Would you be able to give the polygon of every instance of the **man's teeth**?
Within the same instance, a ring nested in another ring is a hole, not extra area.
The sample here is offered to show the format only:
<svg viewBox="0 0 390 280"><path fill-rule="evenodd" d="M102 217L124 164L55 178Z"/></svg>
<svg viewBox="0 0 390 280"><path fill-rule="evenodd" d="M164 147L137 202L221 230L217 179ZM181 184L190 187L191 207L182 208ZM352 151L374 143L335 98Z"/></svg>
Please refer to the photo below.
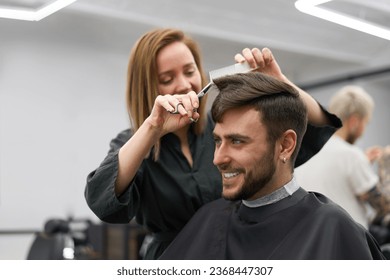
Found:
<svg viewBox="0 0 390 280"><path fill-rule="evenodd" d="M240 173L238 172L234 172L236 173L225 173L223 174L224 178L231 178L236 176Z"/></svg>

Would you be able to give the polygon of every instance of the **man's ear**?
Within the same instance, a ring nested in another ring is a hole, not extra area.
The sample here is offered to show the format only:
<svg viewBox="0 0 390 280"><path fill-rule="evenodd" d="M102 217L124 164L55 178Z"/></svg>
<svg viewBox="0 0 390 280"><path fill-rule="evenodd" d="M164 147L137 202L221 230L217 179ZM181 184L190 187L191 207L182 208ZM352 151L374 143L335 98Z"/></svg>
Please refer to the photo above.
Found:
<svg viewBox="0 0 390 280"><path fill-rule="evenodd" d="M349 131L355 133L358 128L360 124L361 120L361 118L356 114L352 114L345 122L346 124L349 129Z"/></svg>
<svg viewBox="0 0 390 280"><path fill-rule="evenodd" d="M294 130L290 129L286 131L285 131L280 139L280 152L279 157L284 163L290 159L296 147L297 140L297 136Z"/></svg>

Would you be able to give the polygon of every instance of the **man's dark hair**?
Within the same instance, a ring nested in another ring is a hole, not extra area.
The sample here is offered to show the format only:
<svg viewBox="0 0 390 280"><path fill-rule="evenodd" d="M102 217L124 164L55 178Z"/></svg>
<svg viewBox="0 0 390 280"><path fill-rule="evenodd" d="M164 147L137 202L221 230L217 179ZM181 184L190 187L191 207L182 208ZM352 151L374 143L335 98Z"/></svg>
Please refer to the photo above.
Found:
<svg viewBox="0 0 390 280"><path fill-rule="evenodd" d="M218 87L219 93L213 103L211 111L213 120L217 123L220 122L225 112L232 109L249 105L259 112L260 120L264 123L268 133L267 137L268 143L274 145L277 139L281 137L286 130L291 129L295 131L297 135L297 144L294 152L291 157L292 167L294 165L297 154L300 148L303 136L306 130L307 122L307 109L297 90L288 84L278 80L270 76L256 72L249 73L230 75L215 79L213 87Z"/></svg>

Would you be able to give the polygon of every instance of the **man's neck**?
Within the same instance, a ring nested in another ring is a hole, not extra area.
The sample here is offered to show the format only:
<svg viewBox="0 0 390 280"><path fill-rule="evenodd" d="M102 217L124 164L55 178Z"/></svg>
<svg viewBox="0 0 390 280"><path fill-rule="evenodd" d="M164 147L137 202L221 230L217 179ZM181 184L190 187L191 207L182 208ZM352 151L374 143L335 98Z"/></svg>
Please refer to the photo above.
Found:
<svg viewBox="0 0 390 280"><path fill-rule="evenodd" d="M254 200L244 200L242 201L244 205L251 208L255 208L258 207L275 203L287 197L292 195L295 191L299 189L299 186L296 181L294 177L287 183L273 192L269 194Z"/></svg>
<svg viewBox="0 0 390 280"><path fill-rule="evenodd" d="M273 180L270 181L267 185L262 187L256 194L252 196L249 200L255 200L261 198L270 194L281 188L293 179L293 174L290 173L292 172L285 171L287 172L282 172L283 175L275 175L279 172L275 172ZM289 168L288 166L284 166L281 168Z"/></svg>
<svg viewBox="0 0 390 280"><path fill-rule="evenodd" d="M349 132L345 129L341 128L339 129L333 134L337 135L337 136L345 141L346 141L348 133Z"/></svg>

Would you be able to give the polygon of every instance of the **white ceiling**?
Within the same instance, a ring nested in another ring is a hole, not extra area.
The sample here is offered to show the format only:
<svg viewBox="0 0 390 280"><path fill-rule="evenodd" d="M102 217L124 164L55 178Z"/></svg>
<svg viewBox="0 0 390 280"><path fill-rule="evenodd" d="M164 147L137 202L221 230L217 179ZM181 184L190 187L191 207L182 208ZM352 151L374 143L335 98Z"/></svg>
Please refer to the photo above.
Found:
<svg viewBox="0 0 390 280"><path fill-rule="evenodd" d="M294 0L198 0L194 1L184 0L144 0L140 1L130 0L79 0L60 12L72 13L78 25L89 24L97 17L104 18L115 26L115 32L125 37L127 32L140 34L154 26L178 27L190 33L200 42L206 62L206 68L221 67L231 62L234 54L246 46L268 47L272 49L287 75L303 84L347 74L358 73L390 67L390 41L379 38L301 13L294 6ZM336 0L331 3L335 8L374 20L381 24L390 26L390 0ZM0 0L0 5L11 2L33 6L43 2L49 2L53 0L14 0ZM96 32L103 31L97 23ZM106 36L102 32L99 36ZM129 44L124 38L124 43Z"/></svg>

